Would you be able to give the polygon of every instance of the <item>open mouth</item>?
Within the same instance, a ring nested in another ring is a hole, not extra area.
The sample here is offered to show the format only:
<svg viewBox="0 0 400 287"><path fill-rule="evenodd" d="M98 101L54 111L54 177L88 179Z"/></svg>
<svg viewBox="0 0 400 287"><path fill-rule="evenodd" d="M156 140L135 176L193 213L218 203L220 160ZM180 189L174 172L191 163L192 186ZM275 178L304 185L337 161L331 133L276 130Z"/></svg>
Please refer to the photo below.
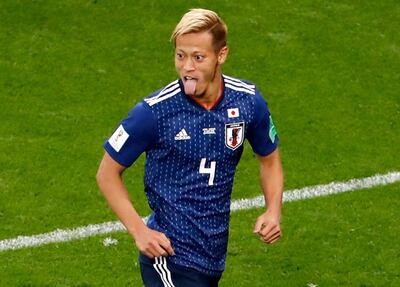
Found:
<svg viewBox="0 0 400 287"><path fill-rule="evenodd" d="M183 76L183 80L186 81L194 80L197 81L197 78L192 77L188 76Z"/></svg>
<svg viewBox="0 0 400 287"><path fill-rule="evenodd" d="M195 93L197 83L198 79L188 76L183 76L183 81L185 92L185 94L190 95L194 95Z"/></svg>

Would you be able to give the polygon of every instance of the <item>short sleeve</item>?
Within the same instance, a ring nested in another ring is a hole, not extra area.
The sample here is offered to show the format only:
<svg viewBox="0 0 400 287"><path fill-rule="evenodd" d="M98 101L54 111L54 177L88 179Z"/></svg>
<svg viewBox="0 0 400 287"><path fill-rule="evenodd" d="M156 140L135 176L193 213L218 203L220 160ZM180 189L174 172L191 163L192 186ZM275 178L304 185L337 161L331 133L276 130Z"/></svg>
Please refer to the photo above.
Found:
<svg viewBox="0 0 400 287"><path fill-rule="evenodd" d="M128 167L145 151L149 150L156 142L156 121L154 116L148 105L143 102L140 102L130 111L128 115L119 125L108 140L104 144L104 148L113 159L122 165Z"/></svg>
<svg viewBox="0 0 400 287"><path fill-rule="evenodd" d="M274 151L277 148L279 139L267 104L260 92L256 90L254 111L254 115L252 123L249 126L247 138L254 152L259 155L264 156L268 155Z"/></svg>

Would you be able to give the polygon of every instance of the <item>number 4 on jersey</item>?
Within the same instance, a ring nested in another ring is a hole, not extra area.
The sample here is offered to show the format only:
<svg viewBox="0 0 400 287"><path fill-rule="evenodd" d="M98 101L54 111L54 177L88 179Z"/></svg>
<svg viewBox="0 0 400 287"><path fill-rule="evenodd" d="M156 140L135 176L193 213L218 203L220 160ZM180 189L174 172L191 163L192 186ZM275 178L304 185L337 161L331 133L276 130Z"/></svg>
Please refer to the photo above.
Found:
<svg viewBox="0 0 400 287"><path fill-rule="evenodd" d="M210 163L210 167L205 167L206 162L207 160L206 158L202 158L200 163L199 172L199 173L204 174L209 174L209 178L208 185L212 185L214 184L214 180L216 167L216 161L211 161Z"/></svg>

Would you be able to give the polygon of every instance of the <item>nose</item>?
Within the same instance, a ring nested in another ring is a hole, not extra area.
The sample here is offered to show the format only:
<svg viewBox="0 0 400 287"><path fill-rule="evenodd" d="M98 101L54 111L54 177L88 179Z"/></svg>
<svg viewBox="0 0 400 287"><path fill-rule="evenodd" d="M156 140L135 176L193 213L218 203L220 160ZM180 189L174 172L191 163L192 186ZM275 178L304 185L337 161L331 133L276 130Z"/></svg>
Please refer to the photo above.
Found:
<svg viewBox="0 0 400 287"><path fill-rule="evenodd" d="M185 71L191 71L195 70L195 66L192 59L189 57L188 56L185 60L184 65L183 67Z"/></svg>

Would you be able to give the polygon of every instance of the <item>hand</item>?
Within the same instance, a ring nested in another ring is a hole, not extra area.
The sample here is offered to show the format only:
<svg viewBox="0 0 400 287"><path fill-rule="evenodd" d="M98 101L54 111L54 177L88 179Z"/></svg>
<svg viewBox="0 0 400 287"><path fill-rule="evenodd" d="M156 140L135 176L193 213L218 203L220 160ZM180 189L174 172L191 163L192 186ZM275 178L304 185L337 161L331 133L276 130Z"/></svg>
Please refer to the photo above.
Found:
<svg viewBox="0 0 400 287"><path fill-rule="evenodd" d="M282 235L280 224L279 216L278 216L271 214L267 211L257 218L255 226L253 231L254 233L259 235L261 240L267 244L271 244L279 240Z"/></svg>
<svg viewBox="0 0 400 287"><path fill-rule="evenodd" d="M136 245L141 252L148 257L151 258L162 256L166 256L170 255L174 256L175 254L170 241L165 234L151 229L145 226L137 232L134 237Z"/></svg>

